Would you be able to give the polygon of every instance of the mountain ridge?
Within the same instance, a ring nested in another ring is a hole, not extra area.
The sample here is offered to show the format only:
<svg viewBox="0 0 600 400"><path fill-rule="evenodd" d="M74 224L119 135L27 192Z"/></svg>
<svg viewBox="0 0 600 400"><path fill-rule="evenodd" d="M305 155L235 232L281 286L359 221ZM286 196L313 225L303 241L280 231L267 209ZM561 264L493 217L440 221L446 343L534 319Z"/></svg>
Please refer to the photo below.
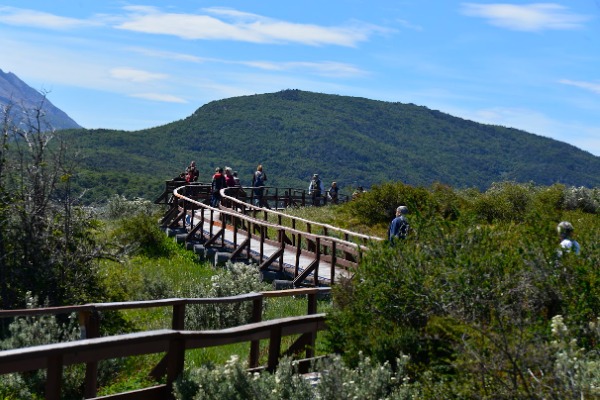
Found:
<svg viewBox="0 0 600 400"><path fill-rule="evenodd" d="M104 130L76 130L68 133L79 149L88 149L84 163L89 174L88 185L94 185L94 179L109 182L104 192L110 188L127 195L147 196L152 184L156 194L164 181L178 174L191 160L195 160L201 171L200 181L209 181L216 167L230 166L238 171L243 184L248 184L256 165L263 164L272 186L306 187L313 173L319 173L326 187L335 179L347 193L359 185L365 187L391 181L400 181L412 185L427 186L437 182L459 188L475 187L482 190L499 181L532 182L541 185L560 183L570 186L600 187L600 179L595 172L600 170L600 158L566 143L515 129L477 123L414 104L394 103L355 97L325 94L288 89L279 92L236 97L210 102L199 108L187 118L157 127L133 132ZM144 189L123 188L116 176L128 175L129 182L139 180Z"/></svg>
<svg viewBox="0 0 600 400"><path fill-rule="evenodd" d="M54 106L46 96L28 85L12 72L5 72L0 69L0 106L6 107L10 107L10 116L16 126L27 121L23 120L22 116L41 106L44 113L44 123L51 129L65 129L82 128L79 124L69 117L65 112Z"/></svg>

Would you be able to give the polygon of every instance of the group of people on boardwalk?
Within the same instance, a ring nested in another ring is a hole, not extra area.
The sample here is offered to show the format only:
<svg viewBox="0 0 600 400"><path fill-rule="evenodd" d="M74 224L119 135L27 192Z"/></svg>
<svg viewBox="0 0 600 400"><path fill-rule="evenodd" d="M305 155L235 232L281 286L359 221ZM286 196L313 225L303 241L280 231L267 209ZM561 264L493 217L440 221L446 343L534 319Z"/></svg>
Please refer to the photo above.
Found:
<svg viewBox="0 0 600 400"><path fill-rule="evenodd" d="M228 167L223 168L217 167L212 175L211 186L211 206L216 207L220 204L221 199L220 190L227 187L242 187L237 172ZM310 204L314 206L319 206L327 203L338 204L339 200L339 187L334 180L328 190L324 190L319 174L315 173L312 178L309 184L308 191L310 198ZM267 175L263 168L262 164L259 164L252 176L252 195L254 205L262 207L267 205L265 199ZM189 182L187 183L197 182L200 174L195 161L191 161L184 172L174 179Z"/></svg>
<svg viewBox="0 0 600 400"><path fill-rule="evenodd" d="M321 200L325 200L323 187L322 182L318 174L314 174L309 184L308 192L311 197L311 204L314 206L321 206ZM339 187L337 186L337 182L333 181L326 193L327 199L333 204L337 204L339 199Z"/></svg>

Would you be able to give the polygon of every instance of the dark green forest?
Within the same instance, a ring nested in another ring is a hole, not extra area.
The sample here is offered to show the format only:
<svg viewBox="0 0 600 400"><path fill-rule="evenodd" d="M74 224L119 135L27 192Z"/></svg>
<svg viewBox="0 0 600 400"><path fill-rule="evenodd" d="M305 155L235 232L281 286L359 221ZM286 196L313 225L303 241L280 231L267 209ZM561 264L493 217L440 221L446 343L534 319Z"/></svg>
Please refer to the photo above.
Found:
<svg viewBox="0 0 600 400"><path fill-rule="evenodd" d="M570 186L600 187L600 159L571 145L515 129L472 122L421 106L293 90L285 90L275 93L237 97L207 103L187 118L166 125L135 132L79 129L60 132L63 140L77 152L80 169L76 185L86 189L85 202L102 202L115 192L129 198L138 197L152 199L160 192L165 180L174 177L194 159L200 167L200 181L209 181L216 166L229 166L238 171L243 184L249 184L250 177L257 164L263 164L271 185L305 188L313 173L319 173L326 185L335 179L345 193L351 193L356 186L370 187L375 184L400 181L412 185L426 186L437 182L459 188L487 188L494 182L509 181L547 185L561 183Z"/></svg>

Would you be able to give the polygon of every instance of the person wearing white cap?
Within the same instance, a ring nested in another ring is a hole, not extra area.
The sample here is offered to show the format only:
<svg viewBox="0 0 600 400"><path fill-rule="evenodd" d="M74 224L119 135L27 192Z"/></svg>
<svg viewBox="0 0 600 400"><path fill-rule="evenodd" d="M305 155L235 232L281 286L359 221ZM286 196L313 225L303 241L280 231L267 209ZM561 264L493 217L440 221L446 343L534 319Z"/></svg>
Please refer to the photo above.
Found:
<svg viewBox="0 0 600 400"><path fill-rule="evenodd" d="M405 206L401 205L396 210L396 217L392 221L388 229L388 238L390 242L399 239L405 239L410 229L409 223L405 215L409 213L409 209Z"/></svg>
<svg viewBox="0 0 600 400"><path fill-rule="evenodd" d="M571 238L574 228L570 222L566 221L563 221L558 224L557 229L561 242L560 243L560 248L558 251L559 256L562 256L563 253L573 253L576 255L580 255L580 247L579 243L575 240Z"/></svg>

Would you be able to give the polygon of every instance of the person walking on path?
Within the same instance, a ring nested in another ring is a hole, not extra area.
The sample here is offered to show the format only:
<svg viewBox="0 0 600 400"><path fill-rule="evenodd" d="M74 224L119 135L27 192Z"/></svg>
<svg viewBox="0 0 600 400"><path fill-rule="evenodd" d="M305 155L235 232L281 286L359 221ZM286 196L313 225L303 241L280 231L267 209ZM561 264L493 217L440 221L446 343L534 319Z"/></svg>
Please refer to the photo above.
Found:
<svg viewBox="0 0 600 400"><path fill-rule="evenodd" d="M405 239L409 232L410 226L406 216L409 212L408 207L401 205L396 210L396 217L392 220L388 229L388 238L390 242L400 239Z"/></svg>

